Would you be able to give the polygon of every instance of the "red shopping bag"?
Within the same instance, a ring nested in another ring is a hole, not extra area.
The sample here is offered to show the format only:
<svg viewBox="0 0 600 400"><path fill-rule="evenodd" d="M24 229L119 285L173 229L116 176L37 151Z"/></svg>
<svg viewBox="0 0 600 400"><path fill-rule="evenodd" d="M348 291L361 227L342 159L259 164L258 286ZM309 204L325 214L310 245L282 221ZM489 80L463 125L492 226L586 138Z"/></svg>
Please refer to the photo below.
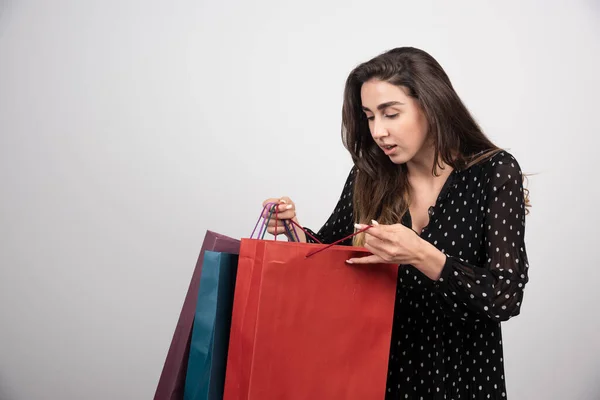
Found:
<svg viewBox="0 0 600 400"><path fill-rule="evenodd" d="M398 269L398 265L348 265L344 260L367 254L366 250L345 246L324 247L326 245L242 239L239 259L228 356L224 400L310 399L345 400L384 399L385 392ZM308 257L316 249L324 250Z"/></svg>

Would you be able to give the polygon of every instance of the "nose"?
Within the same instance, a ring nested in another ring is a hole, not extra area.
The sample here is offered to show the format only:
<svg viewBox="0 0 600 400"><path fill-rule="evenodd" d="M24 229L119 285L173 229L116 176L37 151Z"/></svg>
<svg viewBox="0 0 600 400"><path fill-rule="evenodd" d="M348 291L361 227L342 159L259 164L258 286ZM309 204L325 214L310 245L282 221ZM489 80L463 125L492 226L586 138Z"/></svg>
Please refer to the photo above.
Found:
<svg viewBox="0 0 600 400"><path fill-rule="evenodd" d="M380 119L376 118L374 118L372 128L372 135L374 139L380 139L385 137L388 136L388 132L384 124Z"/></svg>

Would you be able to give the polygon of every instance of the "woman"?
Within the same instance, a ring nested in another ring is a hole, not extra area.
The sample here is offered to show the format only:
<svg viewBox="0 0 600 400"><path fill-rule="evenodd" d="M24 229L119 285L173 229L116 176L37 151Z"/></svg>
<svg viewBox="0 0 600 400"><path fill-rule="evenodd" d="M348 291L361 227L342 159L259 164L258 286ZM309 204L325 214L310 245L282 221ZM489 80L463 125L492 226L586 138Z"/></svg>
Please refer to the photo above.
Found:
<svg viewBox="0 0 600 400"><path fill-rule="evenodd" d="M397 48L356 67L346 80L343 109L343 142L355 162L334 212L318 233L308 231L324 243L333 243L369 226L367 230L342 243L348 245L364 246L372 255L347 261L352 264L390 262L400 264L387 387L387 399L506 399L501 323L520 313L524 287L528 280L528 263L524 240L527 197L519 164L511 154L497 147L485 136L456 93L441 66L426 52L413 48ZM279 203L279 219L296 219L295 206L291 199L284 197L265 201ZM276 232L273 220L268 228L271 234L285 234L280 222ZM307 241L307 236L300 232L300 241Z"/></svg>

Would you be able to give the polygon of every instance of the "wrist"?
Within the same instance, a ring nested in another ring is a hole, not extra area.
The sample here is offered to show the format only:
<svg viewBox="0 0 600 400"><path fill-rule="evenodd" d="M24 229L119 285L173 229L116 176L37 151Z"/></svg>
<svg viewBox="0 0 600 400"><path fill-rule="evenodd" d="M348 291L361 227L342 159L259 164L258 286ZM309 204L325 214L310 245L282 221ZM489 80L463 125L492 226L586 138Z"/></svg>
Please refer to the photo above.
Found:
<svg viewBox="0 0 600 400"><path fill-rule="evenodd" d="M441 275L443 269L446 262L446 255L435 247L435 246L423 239L419 238L420 242L415 255L415 259L413 266L418 269L432 280L437 281Z"/></svg>
<svg viewBox="0 0 600 400"><path fill-rule="evenodd" d="M296 241L304 243L308 242L307 237L305 230L301 226L301 225L298 220L297 217L293 217L293 219L289 222L290 227L289 231L293 237L290 237L290 235L286 234L288 238L289 241Z"/></svg>

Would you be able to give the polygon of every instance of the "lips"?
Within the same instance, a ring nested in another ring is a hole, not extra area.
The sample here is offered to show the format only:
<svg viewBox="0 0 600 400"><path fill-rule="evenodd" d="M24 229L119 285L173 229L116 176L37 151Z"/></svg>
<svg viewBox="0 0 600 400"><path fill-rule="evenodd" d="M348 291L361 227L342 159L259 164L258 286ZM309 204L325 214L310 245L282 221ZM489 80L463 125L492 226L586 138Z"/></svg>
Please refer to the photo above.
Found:
<svg viewBox="0 0 600 400"><path fill-rule="evenodd" d="M381 146L380 146L386 155L389 155L393 153L397 147L397 145L383 145Z"/></svg>

